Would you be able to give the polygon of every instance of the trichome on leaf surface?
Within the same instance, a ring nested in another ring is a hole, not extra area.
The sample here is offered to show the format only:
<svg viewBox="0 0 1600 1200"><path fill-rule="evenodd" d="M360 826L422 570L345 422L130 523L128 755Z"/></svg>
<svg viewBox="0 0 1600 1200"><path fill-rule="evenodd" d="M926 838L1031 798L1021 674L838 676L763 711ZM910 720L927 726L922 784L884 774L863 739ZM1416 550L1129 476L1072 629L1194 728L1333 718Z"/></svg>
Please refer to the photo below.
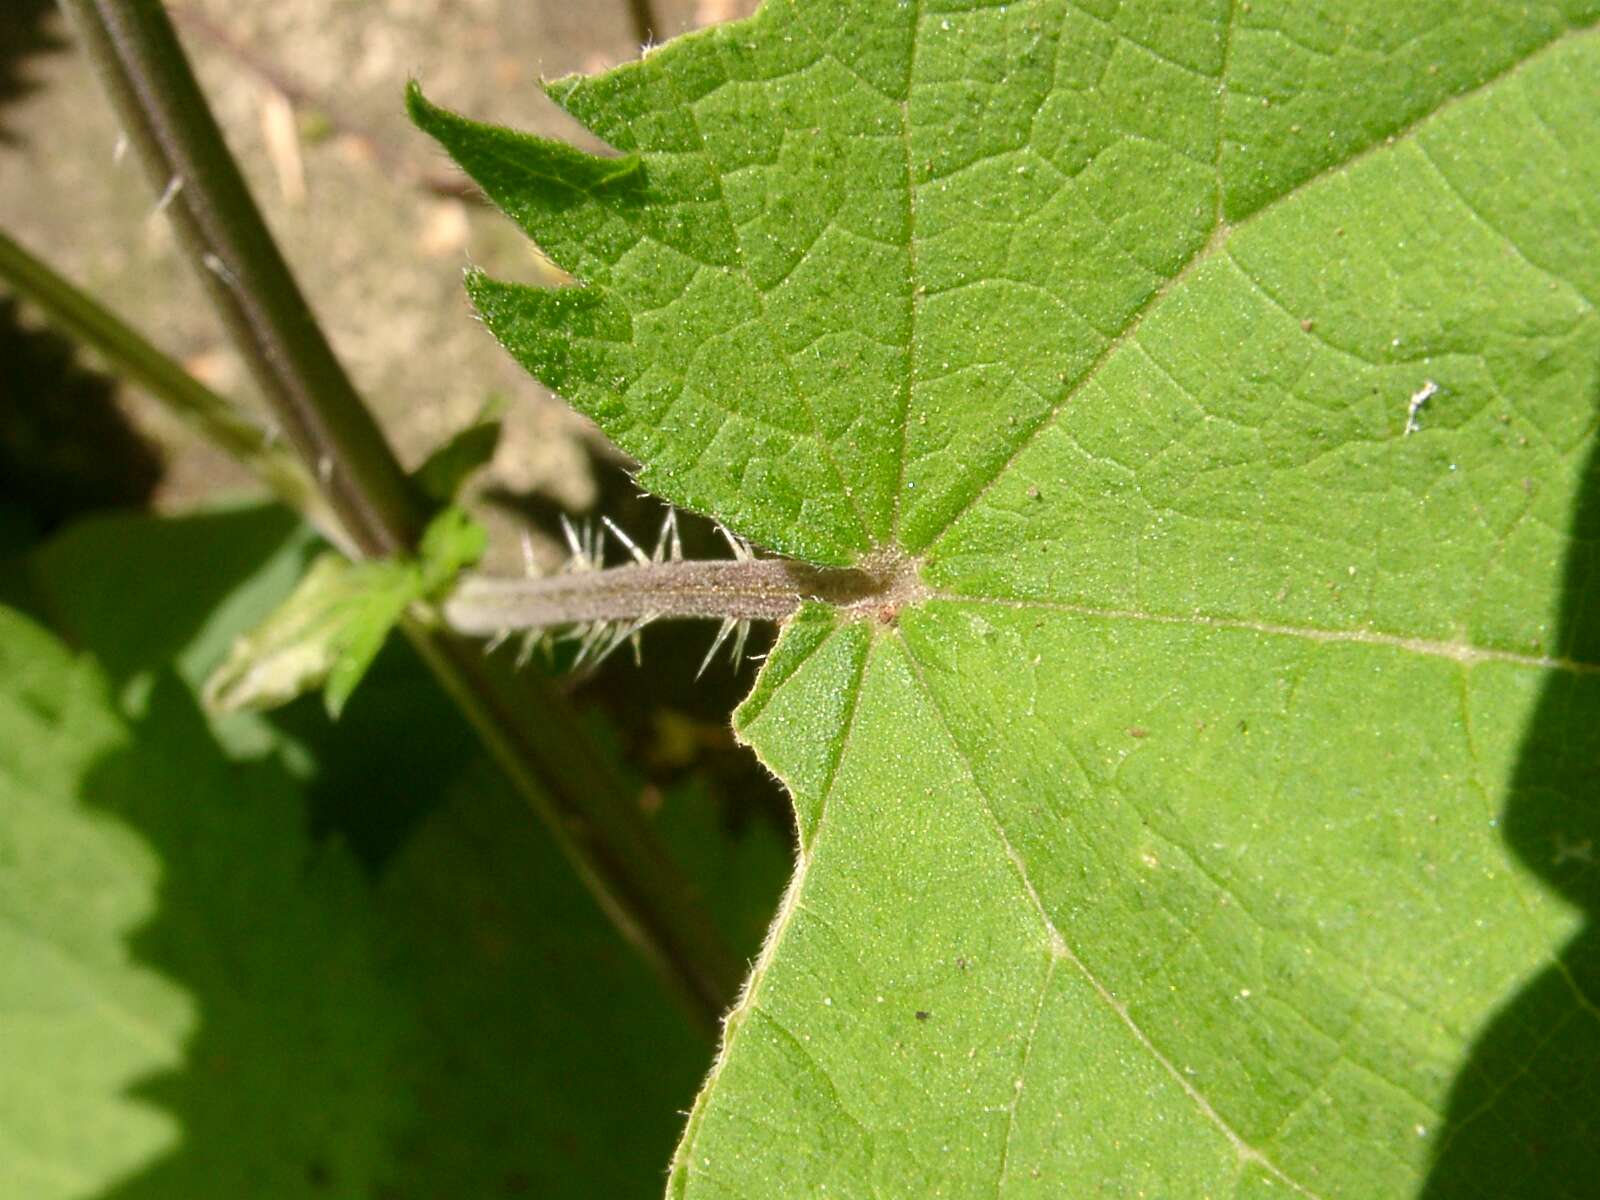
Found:
<svg viewBox="0 0 1600 1200"><path fill-rule="evenodd" d="M735 726L791 791L800 831L798 871L672 1163L671 1195L1580 1195L1600 1173L1600 952L1592 922L1600 893L1600 651L1594 434L1600 399L1600 5L1129 3L771 0L752 19L680 39L604 76L551 82L549 95L618 152L613 158L467 121L411 93L412 114L576 283L545 291L468 276L475 307L506 348L638 458L642 485L777 553L836 567L891 553L914 565L917 589L889 615L810 602L789 620Z"/></svg>

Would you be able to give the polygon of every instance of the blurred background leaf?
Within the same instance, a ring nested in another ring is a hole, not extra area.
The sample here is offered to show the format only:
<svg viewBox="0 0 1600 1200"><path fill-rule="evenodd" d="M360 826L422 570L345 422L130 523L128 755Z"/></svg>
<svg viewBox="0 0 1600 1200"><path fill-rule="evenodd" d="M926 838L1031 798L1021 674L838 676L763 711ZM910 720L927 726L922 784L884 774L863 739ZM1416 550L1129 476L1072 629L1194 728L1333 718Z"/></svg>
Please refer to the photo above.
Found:
<svg viewBox="0 0 1600 1200"><path fill-rule="evenodd" d="M51 1004L64 1021L147 1002L164 1015L101 1027L103 1071L28 1105L54 1128L82 1127L68 1100L120 1132L87 1158L40 1137L0 1144L0 1164L68 1164L76 1173L30 1195L160 1198L198 1195L653 1196L708 1052L597 912L553 847L476 751L469 733L402 642L389 645L335 730L310 696L268 715L242 713L207 721L196 701L198 685L234 636L283 598L316 543L280 509L252 505L182 518L119 515L83 521L39 548L30 558L31 606L84 654L76 659L41 630L21 626L30 671L6 671L11 709L39 708L15 691L37 676L64 698L5 743L54 749L6 766L8 804L48 808L77 833L39 841L87 846L74 861L0 859L1 888L26 913L49 891L68 926L83 926L104 960L85 986L59 990ZM753 954L789 860L782 831L760 820L733 834L703 787L684 782L640 791L675 848L688 852L730 934ZM22 1097L16 1078L49 1079L36 1057L0 1053L0 1094ZM13 946L0 978L39 978L39 970ZM110 903L73 883L126 879ZM24 769L38 758L61 763L48 789ZM16 1030L28 1010L11 1002L0 1022Z"/></svg>

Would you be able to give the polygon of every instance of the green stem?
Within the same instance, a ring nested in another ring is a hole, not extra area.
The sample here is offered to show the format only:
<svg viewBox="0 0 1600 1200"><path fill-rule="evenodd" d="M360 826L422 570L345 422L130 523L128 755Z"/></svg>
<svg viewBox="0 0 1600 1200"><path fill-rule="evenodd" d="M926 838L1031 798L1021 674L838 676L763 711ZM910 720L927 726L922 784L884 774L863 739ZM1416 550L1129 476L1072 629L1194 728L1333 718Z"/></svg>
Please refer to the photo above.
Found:
<svg viewBox="0 0 1600 1200"><path fill-rule="evenodd" d="M235 408L119 318L0 230L0 278L37 306L62 329L99 352L120 375L142 387L186 423L245 466L272 491L303 514L330 541L343 547L349 541L312 479L299 460L279 446L269 432L244 417Z"/></svg>
<svg viewBox="0 0 1600 1200"><path fill-rule="evenodd" d="M323 336L254 205L160 4L153 0L62 0L133 145L162 196L180 243L287 436L315 473L359 554L381 556L411 550L429 515ZM476 642L412 623L406 632L521 792L549 828L602 907L709 1032L732 997L741 971L690 884L666 854L613 763L591 744L570 708L543 682L484 656Z"/></svg>

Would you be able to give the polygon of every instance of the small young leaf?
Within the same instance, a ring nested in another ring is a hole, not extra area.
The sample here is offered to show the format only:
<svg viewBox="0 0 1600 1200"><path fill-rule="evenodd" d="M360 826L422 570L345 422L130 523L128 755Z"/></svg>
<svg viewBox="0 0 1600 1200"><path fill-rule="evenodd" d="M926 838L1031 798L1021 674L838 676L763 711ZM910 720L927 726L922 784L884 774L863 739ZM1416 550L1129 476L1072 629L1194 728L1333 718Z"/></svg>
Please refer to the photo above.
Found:
<svg viewBox="0 0 1600 1200"><path fill-rule="evenodd" d="M433 519L425 530L419 548L418 598L433 598L450 586L461 571L477 562L487 547L487 532L462 510L453 506L445 509Z"/></svg>
<svg viewBox="0 0 1600 1200"><path fill-rule="evenodd" d="M207 679L203 693L207 708L216 713L275 708L323 685L339 658L351 623L366 605L364 582L351 564L338 554L326 553L315 559L290 597L250 633L235 640L226 659Z"/></svg>
<svg viewBox="0 0 1600 1200"><path fill-rule="evenodd" d="M347 578L355 590L355 596L332 640L333 660L327 672L324 700L330 717L337 719L355 688L367 671L387 637L405 613L408 606L423 594L419 567L410 563L374 561L348 565Z"/></svg>
<svg viewBox="0 0 1600 1200"><path fill-rule="evenodd" d="M486 546L486 532L459 508L445 508L425 529L416 562L381 560L352 563L335 554L320 555L287 600L249 634L236 639L226 660L208 678L203 693L207 706L215 712L273 708L324 685L328 713L336 719L390 633L412 603L433 597L449 587L461 570L477 561Z"/></svg>
<svg viewBox="0 0 1600 1200"><path fill-rule="evenodd" d="M497 398L489 403L474 422L458 432L431 453L417 469L413 476L424 495L441 504L450 504L455 501L465 480L491 461L500 443L502 425L499 416L504 404Z"/></svg>

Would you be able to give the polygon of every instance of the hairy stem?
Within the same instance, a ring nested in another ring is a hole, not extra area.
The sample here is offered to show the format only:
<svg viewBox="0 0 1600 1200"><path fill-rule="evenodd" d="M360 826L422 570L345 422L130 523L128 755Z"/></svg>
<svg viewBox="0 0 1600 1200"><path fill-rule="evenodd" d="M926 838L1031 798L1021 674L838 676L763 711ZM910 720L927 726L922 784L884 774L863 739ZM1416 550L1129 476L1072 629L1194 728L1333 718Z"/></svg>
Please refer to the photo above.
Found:
<svg viewBox="0 0 1600 1200"><path fill-rule="evenodd" d="M532 629L600 621L688 618L781 620L793 614L808 599L849 606L870 600L882 592L884 582L869 570L825 569L782 559L751 559L742 561L681 561L628 565L527 579L466 576L444 604L445 621L460 632L487 636L508 629Z"/></svg>
<svg viewBox="0 0 1600 1200"><path fill-rule="evenodd" d="M55 324L99 352L121 376L139 385L190 426L250 470L269 489L302 514L330 542L348 549L349 540L309 473L297 458L276 443L269 433L204 384L123 321L0 230L0 277L40 308Z"/></svg>
<svg viewBox="0 0 1600 1200"><path fill-rule="evenodd" d="M180 243L289 440L313 470L357 553L377 557L410 551L429 515L325 339L254 205L161 6L156 0L61 0L175 226ZM738 983L740 968L690 884L668 857L611 760L595 748L569 707L543 683L484 657L478 644L445 630L426 629L412 622L406 632L522 794L546 824L604 910L709 1033Z"/></svg>

